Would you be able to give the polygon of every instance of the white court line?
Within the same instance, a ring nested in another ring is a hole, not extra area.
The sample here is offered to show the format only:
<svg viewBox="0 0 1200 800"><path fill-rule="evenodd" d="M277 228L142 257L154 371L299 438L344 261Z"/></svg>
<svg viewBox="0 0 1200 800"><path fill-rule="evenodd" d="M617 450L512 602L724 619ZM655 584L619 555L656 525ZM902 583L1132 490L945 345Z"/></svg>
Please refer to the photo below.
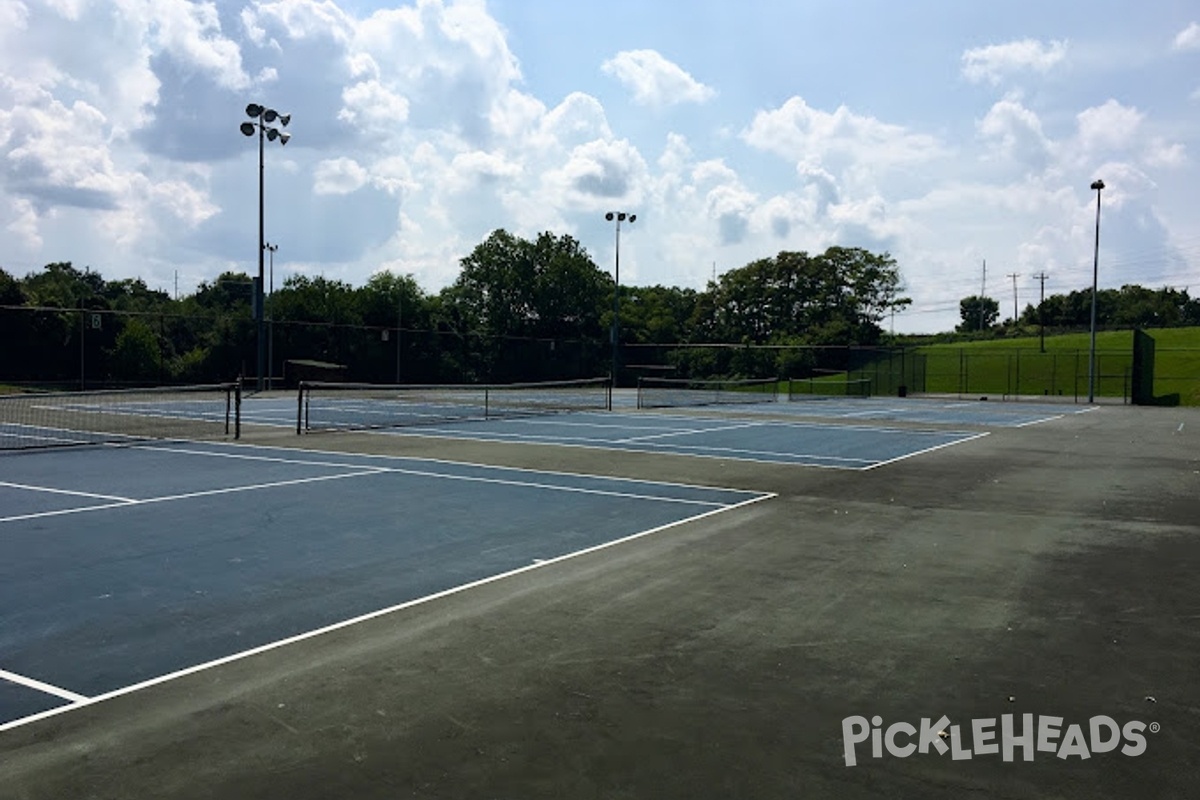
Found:
<svg viewBox="0 0 1200 800"><path fill-rule="evenodd" d="M168 496L129 500L124 502L24 514L0 518L0 523L43 518L119 508L128 508L136 506L209 496L273 488L384 473L388 471L379 467L334 475L329 475L207 490Z"/></svg>
<svg viewBox="0 0 1200 800"><path fill-rule="evenodd" d="M70 691L38 680L0 669L0 680L5 680L17 684L76 703L87 701L87 697Z"/></svg>
<svg viewBox="0 0 1200 800"><path fill-rule="evenodd" d="M1021 428L1059 419L1063 419L1065 415L1059 414L1055 415L1023 422L1010 427Z"/></svg>
<svg viewBox="0 0 1200 800"><path fill-rule="evenodd" d="M874 459L855 457L849 457L800 453L782 453L771 451L754 450L739 448L720 447L699 445L684 445L667 443L662 447L673 448L680 450L697 450L712 453L744 453L759 456L774 456L782 458L799 459L813 459L836 462L857 462L865 464L875 464ZM806 462L789 462L782 463L808 463ZM673 452L671 449L663 452Z"/></svg>
<svg viewBox="0 0 1200 800"><path fill-rule="evenodd" d="M614 428L628 431L632 426L627 424L607 423L573 422L569 422L557 419L548 419L544 417L537 418L513 418L508 420L515 423L531 425L541 425L569 427L579 427L609 429ZM677 430L664 425L648 425L639 427L640 430Z"/></svg>
<svg viewBox="0 0 1200 800"><path fill-rule="evenodd" d="M614 497L691 505L727 507L726 503L696 500L655 495L646 495L624 492L555 485L524 481L518 481L470 476L461 476L407 469L392 468L385 471L396 473L455 480L522 487Z"/></svg>
<svg viewBox="0 0 1200 800"><path fill-rule="evenodd" d="M777 458L755 458L715 452L680 452L676 450L656 449L650 444L643 446L612 446L612 440L590 440L592 444L583 444L542 437L526 437L519 442L523 444L575 448L621 453L635 453L741 461L751 463L831 469L860 470L864 467L796 460L800 459L832 457L787 453L778 455L788 460ZM372 433L415 438L429 438L476 442L483 441L508 442L520 435L508 434L508 438L490 438L499 434L467 435L452 433L430 435L418 429L376 431ZM866 463L872 463L866 459L859 459ZM773 455L767 451L761 455ZM718 448L703 448L711 451ZM753 454L759 451L745 451Z"/></svg>
<svg viewBox="0 0 1200 800"><path fill-rule="evenodd" d="M136 502L135 500L127 497L107 495L78 491L59 489L54 488L0 481L0 486L4 486L14 488L47 493L58 494L104 500L110 500L128 503Z"/></svg>
<svg viewBox="0 0 1200 800"><path fill-rule="evenodd" d="M492 471L527 473L538 475L554 475L575 478L590 478L605 481L646 484L653 486L669 486L679 488L713 490L729 493L752 495L759 495L758 491L704 485L583 473L527 468L416 456L399 456L369 453L341 453L310 448L295 448L239 442L229 442L219 445L223 447L307 453L325 455L335 454L360 459L407 462L411 461L461 467L469 467ZM639 451L622 449L618 452L637 452ZM211 455L221 455L215 452Z"/></svg>
<svg viewBox="0 0 1200 800"><path fill-rule="evenodd" d="M682 430L658 434L630 437L613 441L614 444L624 444L669 437L710 433L753 427L761 427L764 423L756 421L747 423L711 428Z"/></svg>
<svg viewBox="0 0 1200 800"><path fill-rule="evenodd" d="M716 506L725 504L709 501L703 501L644 494L558 485L539 482L450 474L400 467L378 466L362 472L338 477L351 477L359 475L390 473L529 488L627 498L697 505ZM284 459L286 458L223 453L181 448L165 448L145 447L146 450L166 449L173 452L215 457L255 460L302 465L334 467L352 469L361 465ZM138 503L179 499L234 490L215 490L141 501ZM619 478L598 478L613 481L623 481ZM303 479L298 482L316 479Z"/></svg>
<svg viewBox="0 0 1200 800"><path fill-rule="evenodd" d="M692 516L584 549L544 560L412 600L397 604L297 635L279 640L102 694L81 699L73 703L1 724L0 732L9 730L70 711L98 703L274 650L401 611L555 564L620 545L667 530L680 525L776 497L774 493L766 493L738 503Z"/></svg>
<svg viewBox="0 0 1200 800"><path fill-rule="evenodd" d="M378 466L340 474L311 477L207 490L141 499L126 499L122 502L0 517L0 524L4 523L159 503L332 480L390 473L554 491L711 507L727 505L720 502L579 487L563 486L546 483L450 474L404 468ZM242 459L346 469L353 469L359 465L284 459L272 457L146 446L137 449L153 451L158 450L214 457ZM622 481L625 479L597 476L583 476L612 481Z"/></svg>
<svg viewBox="0 0 1200 800"><path fill-rule="evenodd" d="M990 435L990 432L980 432L966 438L940 444L912 452L890 459L874 463L864 469L868 470L877 468L904 460L915 456L971 441L975 439Z"/></svg>

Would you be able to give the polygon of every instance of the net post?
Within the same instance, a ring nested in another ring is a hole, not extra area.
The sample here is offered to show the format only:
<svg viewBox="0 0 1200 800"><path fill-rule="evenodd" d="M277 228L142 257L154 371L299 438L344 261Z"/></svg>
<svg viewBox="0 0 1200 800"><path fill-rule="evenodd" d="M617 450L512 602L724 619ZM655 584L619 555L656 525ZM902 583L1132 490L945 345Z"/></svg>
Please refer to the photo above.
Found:
<svg viewBox="0 0 1200 800"><path fill-rule="evenodd" d="M605 410L612 411L613 382L610 377L606 385L606 406Z"/></svg>
<svg viewBox="0 0 1200 800"><path fill-rule="evenodd" d="M241 432L242 385L240 378L235 384L233 388L234 400L234 439L239 441ZM228 403L228 394L227 396L227 405Z"/></svg>
<svg viewBox="0 0 1200 800"><path fill-rule="evenodd" d="M297 405L296 428L296 434L301 435L302 431L303 415L304 381L298 382Z"/></svg>
<svg viewBox="0 0 1200 800"><path fill-rule="evenodd" d="M490 391L489 387L484 386L484 416L485 420L489 419L490 407L490 396L489 398Z"/></svg>
<svg viewBox="0 0 1200 800"><path fill-rule="evenodd" d="M230 431L231 396L231 389L227 384L225 387L225 407L224 432L227 436Z"/></svg>
<svg viewBox="0 0 1200 800"><path fill-rule="evenodd" d="M637 391L636 407L640 410L643 408L642 399L643 376L638 376Z"/></svg>

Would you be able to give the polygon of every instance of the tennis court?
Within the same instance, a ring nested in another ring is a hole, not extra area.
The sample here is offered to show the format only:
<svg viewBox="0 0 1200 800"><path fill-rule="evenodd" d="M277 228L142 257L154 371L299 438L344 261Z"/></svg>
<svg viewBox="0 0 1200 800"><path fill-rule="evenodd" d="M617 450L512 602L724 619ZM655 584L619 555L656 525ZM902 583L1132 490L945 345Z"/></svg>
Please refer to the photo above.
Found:
<svg viewBox="0 0 1200 800"><path fill-rule="evenodd" d="M902 787L897 796L1104 794L1108 786L1148 786L1156 796L1184 796L1197 777L1189 757L1198 729L1187 704L1196 661L1195 617L1197 426L1194 411L902 398L732 399L726 404L639 410L628 392L600 400L591 385L582 396L419 396L374 388L321 405L288 392L241 397L222 392L36 396L1 404L0 501L0 748L9 787L21 797L84 797L103 784L117 796L465 796L876 797L880 786ZM844 762L843 720L857 716L916 722L944 714L960 728L1005 714L1053 716L1085 725L1095 715L1162 726L1140 758L1098 752L1084 763L1039 753L1034 764L925 754Z"/></svg>
<svg viewBox="0 0 1200 800"><path fill-rule="evenodd" d="M495 579L766 498L767 493L411 459L361 456L213 443L162 443L47 451L0 457L0 602L5 622L0 639L0 731L49 711L79 707L354 620Z"/></svg>

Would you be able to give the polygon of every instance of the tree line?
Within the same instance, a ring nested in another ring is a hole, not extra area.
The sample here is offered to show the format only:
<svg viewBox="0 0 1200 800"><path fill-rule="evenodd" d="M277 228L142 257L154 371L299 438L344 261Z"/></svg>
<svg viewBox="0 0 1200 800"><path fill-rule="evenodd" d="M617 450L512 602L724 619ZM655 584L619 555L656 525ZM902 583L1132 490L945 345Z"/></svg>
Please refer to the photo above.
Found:
<svg viewBox="0 0 1200 800"><path fill-rule="evenodd" d="M545 232L529 240L500 229L493 232L461 260L458 278L440 292L427 292L410 276L378 271L362 287L319 276L291 275L266 301L272 375L281 376L286 361L301 359L344 365L347 379L381 382L500 382L608 375L616 298L619 311L619 345L625 353L640 345L719 344L738 345L727 358L704 350L672 349L670 371L681 376L781 375L804 365L781 364L771 347L749 360L753 346L874 345L886 338L880 321L894 309L906 306L899 268L890 254L834 246L819 254L785 251L727 272L701 290L664 286L621 286L615 299L613 280L573 237ZM52 384L191 383L253 376L257 344L251 275L230 271L200 285L195 292L176 299L136 278L106 279L94 270L58 261L20 278L0 268L0 335L4 343L0 381Z"/></svg>
<svg viewBox="0 0 1200 800"><path fill-rule="evenodd" d="M1021 336L1036 332L1044 326L1048 331L1061 332L1088 330L1091 325L1092 293L1090 289L1050 295L1036 305L1029 303L1016 320L1009 318L1000 323L1000 303L992 298L973 295L960 300L960 320L956 331L966 334L974 333L988 337L1012 335ZM1122 329L1179 327L1200 325L1200 298L1190 298L1187 289L1166 288L1155 290L1128 283L1119 289L1099 289L1096 293L1096 327Z"/></svg>

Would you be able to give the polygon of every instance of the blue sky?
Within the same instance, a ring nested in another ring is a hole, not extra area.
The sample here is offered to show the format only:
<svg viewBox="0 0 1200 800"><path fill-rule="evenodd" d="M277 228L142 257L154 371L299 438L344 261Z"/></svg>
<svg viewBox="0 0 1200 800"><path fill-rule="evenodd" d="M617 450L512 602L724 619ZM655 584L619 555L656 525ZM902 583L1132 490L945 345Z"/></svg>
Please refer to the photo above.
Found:
<svg viewBox="0 0 1200 800"><path fill-rule="evenodd" d="M266 239L277 244L276 281L298 272L361 284L381 268L411 274L431 293L455 280L459 260L496 227L529 237L544 229L577 237L604 269L613 264L613 231L603 212L626 209L640 217L622 236L621 282L702 287L714 275L783 250L819 251L836 244L890 252L900 265L913 306L895 319L896 331L938 331L954 327L960 298L979 292L985 258L988 292L1011 315L1014 272L1019 305L1035 300L1037 273L1048 273L1047 292L1090 287L1095 213L1092 179L1104 178L1100 285L1185 286L1200 295L1200 216L1196 212L1200 147L1200 7L1183 2L668 2L274 0L266 2L159 0L0 0L0 266L18 276L63 259L113 278L137 275L156 288L189 290L226 270L257 269L257 147L236 131L251 100L292 113L291 143L266 149Z"/></svg>

